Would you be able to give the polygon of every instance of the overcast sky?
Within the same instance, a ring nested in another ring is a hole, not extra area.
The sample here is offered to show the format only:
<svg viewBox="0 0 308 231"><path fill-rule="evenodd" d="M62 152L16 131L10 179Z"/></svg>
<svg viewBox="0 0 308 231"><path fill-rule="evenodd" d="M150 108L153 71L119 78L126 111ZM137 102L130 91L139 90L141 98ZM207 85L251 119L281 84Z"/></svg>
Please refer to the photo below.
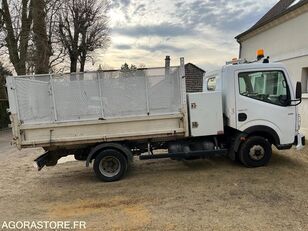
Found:
<svg viewBox="0 0 308 231"><path fill-rule="evenodd" d="M235 36L249 28L259 19L278 1L273 0L169 0L112 0L110 13L110 26L112 30L111 36L112 44L105 53L97 52L97 63L116 68L120 67L124 62L137 65L144 64L148 67L153 66L163 66L165 55L170 55L172 60L172 65L179 65L179 57L185 57L185 62L191 62L207 70L212 69L224 64L226 61L238 56L238 45L234 38Z"/></svg>

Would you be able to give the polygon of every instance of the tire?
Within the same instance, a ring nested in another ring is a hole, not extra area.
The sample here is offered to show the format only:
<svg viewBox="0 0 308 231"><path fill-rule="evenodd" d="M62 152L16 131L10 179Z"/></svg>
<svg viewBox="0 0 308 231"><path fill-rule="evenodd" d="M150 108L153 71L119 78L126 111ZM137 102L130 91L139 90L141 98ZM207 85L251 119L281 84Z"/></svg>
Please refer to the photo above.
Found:
<svg viewBox="0 0 308 231"><path fill-rule="evenodd" d="M272 150L271 145L265 138L257 136L252 136L247 139L241 146L239 152L239 156L241 163L247 167L258 167L265 166L270 161L272 153Z"/></svg>
<svg viewBox="0 0 308 231"><path fill-rule="evenodd" d="M125 156L120 152L116 150L112 149L106 149L96 156L95 161L94 159L93 169L96 175L101 181L110 182L117 181L121 179L124 175L127 169L128 163L128 162Z"/></svg>

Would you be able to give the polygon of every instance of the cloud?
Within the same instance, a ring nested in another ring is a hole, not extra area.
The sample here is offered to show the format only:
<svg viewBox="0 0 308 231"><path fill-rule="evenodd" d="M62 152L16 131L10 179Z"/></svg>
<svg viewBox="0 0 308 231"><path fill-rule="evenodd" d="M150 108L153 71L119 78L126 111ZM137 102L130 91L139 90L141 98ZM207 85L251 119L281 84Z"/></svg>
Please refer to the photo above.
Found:
<svg viewBox="0 0 308 231"><path fill-rule="evenodd" d="M163 24L153 25L139 25L123 27L117 27L113 28L112 32L117 34L136 37L154 36L165 37L169 37L184 36L189 35L191 36L197 33L196 28L186 27L182 25L178 25L167 23L161 23Z"/></svg>
<svg viewBox="0 0 308 231"><path fill-rule="evenodd" d="M262 6L255 3L257 1L248 0L244 1L224 0L196 0L191 2L179 2L175 4L176 8L174 15L182 20L184 24L194 27L210 26L218 30L223 31L238 31L242 30L252 23L257 21L261 16L264 12Z"/></svg>
<svg viewBox="0 0 308 231"><path fill-rule="evenodd" d="M146 51L151 52L181 52L185 51L185 48L180 47L169 44L170 45L166 44L156 43L150 45L148 44L141 43L141 44L132 45L122 44L115 44L114 47L115 49L122 50L130 50L137 49Z"/></svg>
<svg viewBox="0 0 308 231"><path fill-rule="evenodd" d="M127 50L132 49L132 46L131 45L119 44L114 46L116 47L114 48L122 50Z"/></svg>
<svg viewBox="0 0 308 231"><path fill-rule="evenodd" d="M145 15L142 13L146 12L146 5L142 3L142 4L136 6L133 14L135 15L136 14Z"/></svg>
<svg viewBox="0 0 308 231"><path fill-rule="evenodd" d="M98 59L102 62L108 61L108 65L118 67L125 62L137 64L145 63L147 67L161 65L163 59L166 54L172 55L173 60L178 60L179 57L184 56L187 62L192 62L205 69L216 67L225 63L225 61L230 60L238 55L238 45L234 37L249 28L261 18L278 0L166 0L113 0L111 3L110 18L112 46L108 49L106 54L98 53Z"/></svg>
<svg viewBox="0 0 308 231"><path fill-rule="evenodd" d="M132 0L114 0L109 3L111 3L111 7L126 7L130 5L131 1Z"/></svg>
<svg viewBox="0 0 308 231"><path fill-rule="evenodd" d="M168 51L175 52L182 52L186 49L183 48L170 45L162 44L159 44L151 46L147 45L142 45L137 47L140 49L141 49L152 52L162 51L163 52L170 52Z"/></svg>

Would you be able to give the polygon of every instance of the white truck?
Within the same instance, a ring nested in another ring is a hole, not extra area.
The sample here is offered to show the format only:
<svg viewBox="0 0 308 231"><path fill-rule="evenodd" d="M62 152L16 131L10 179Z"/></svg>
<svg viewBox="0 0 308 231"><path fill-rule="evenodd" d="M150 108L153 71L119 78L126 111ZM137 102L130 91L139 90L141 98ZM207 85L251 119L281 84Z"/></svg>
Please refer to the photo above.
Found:
<svg viewBox="0 0 308 231"><path fill-rule="evenodd" d="M108 71L55 75L56 74L7 77L7 87L10 107L9 109L13 134L13 142L19 149L33 147L42 147L46 152L35 160L39 171L42 167L56 165L59 158L73 154L77 160L85 161L87 167L92 162L94 171L99 179L105 181L116 181L123 177L135 155L144 160L164 158L170 158L175 160L203 158L219 155L227 155L233 160L238 160L247 167L258 167L266 165L271 157L273 145L280 149L289 149L295 144L299 150L304 144L305 138L299 132L300 122L297 106L301 101L301 84L297 83L296 90L293 86L287 70L283 64L263 62L243 63L234 62L204 76L204 93L186 93L184 61L182 57L180 66L172 67L141 69L134 71Z"/></svg>

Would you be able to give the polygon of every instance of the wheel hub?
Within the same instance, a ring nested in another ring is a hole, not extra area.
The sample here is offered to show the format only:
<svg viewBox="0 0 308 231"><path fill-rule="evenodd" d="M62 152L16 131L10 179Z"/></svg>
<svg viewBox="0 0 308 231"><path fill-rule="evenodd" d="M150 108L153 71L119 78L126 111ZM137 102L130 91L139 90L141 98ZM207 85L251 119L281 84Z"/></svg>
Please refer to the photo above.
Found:
<svg viewBox="0 0 308 231"><path fill-rule="evenodd" d="M263 147L259 145L255 145L250 149L249 154L250 158L254 160L260 160L264 157L265 153L265 151Z"/></svg>
<svg viewBox="0 0 308 231"><path fill-rule="evenodd" d="M120 161L116 158L112 156L106 156L100 161L99 168L100 172L104 175L108 177L112 177L116 175L120 172L121 166L121 165Z"/></svg>

